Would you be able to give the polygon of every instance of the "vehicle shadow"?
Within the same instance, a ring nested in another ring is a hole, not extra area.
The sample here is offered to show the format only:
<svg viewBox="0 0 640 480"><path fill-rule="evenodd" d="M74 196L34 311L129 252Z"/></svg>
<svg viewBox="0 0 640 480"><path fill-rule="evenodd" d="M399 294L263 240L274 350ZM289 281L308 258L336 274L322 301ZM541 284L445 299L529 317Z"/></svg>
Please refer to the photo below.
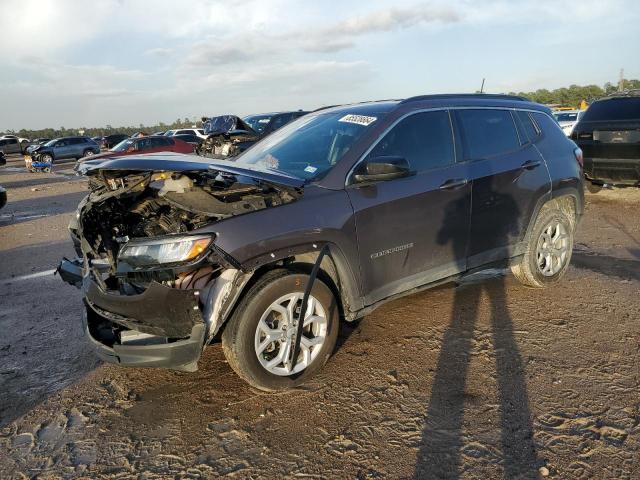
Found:
<svg viewBox="0 0 640 480"><path fill-rule="evenodd" d="M11 196L11 190L8 190L8 203L0 213L0 227L29 221L35 218L45 217L75 212L80 201L87 195L86 191L61 194L47 197L35 197L16 201L12 201ZM46 200L46 207L43 209L43 200Z"/></svg>
<svg viewBox="0 0 640 480"><path fill-rule="evenodd" d="M502 465L504 478L538 478L538 461L528 397L524 366L513 331L513 321L509 311L504 278L501 278L456 288L452 307L450 324L445 331L434 377L414 473L415 479L436 478L458 478L464 467L462 452L466 442L464 430L465 408L472 396L466 389L469 367L474 354L474 332L480 308L488 302L490 309L493 350L497 380L501 436ZM498 204L504 231L495 232L495 225L491 233L496 245L507 245L514 234L519 218L519 210L511 196L488 189L486 193L487 202L477 202L489 209ZM446 220L437 237L441 244L451 242L456 259L466 258L468 250L467 240L450 234L456 230L456 225L447 225ZM472 225L470 239L485 227ZM451 204L450 208L458 212L461 205Z"/></svg>

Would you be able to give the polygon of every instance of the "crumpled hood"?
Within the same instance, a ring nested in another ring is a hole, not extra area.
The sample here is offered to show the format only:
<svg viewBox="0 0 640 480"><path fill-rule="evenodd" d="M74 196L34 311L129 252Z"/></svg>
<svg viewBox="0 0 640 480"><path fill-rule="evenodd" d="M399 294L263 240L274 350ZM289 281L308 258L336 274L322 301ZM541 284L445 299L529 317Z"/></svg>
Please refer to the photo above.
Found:
<svg viewBox="0 0 640 480"><path fill-rule="evenodd" d="M305 181L296 177L290 176L282 172L263 169L250 165L240 165L233 161L214 159L192 155L167 152L168 153L156 153L118 157L103 159L97 158L84 161L75 167L76 172L83 175L92 176L102 171L129 171L134 172L147 171L162 172L166 171L173 172L202 171L210 170L230 174L249 177L255 179L296 188L302 187Z"/></svg>

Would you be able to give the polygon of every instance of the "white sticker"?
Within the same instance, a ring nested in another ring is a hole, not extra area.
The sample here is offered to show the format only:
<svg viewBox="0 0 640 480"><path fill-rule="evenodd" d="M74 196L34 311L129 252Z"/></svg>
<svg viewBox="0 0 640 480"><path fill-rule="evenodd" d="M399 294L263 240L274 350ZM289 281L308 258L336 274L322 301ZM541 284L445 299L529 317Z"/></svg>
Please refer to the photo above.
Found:
<svg viewBox="0 0 640 480"><path fill-rule="evenodd" d="M307 166L304 170L305 172L310 173L315 173L317 170L317 168L312 166Z"/></svg>
<svg viewBox="0 0 640 480"><path fill-rule="evenodd" d="M367 126L377 120L377 117L365 116L361 115L349 114L339 119L340 122L353 123L365 126Z"/></svg>

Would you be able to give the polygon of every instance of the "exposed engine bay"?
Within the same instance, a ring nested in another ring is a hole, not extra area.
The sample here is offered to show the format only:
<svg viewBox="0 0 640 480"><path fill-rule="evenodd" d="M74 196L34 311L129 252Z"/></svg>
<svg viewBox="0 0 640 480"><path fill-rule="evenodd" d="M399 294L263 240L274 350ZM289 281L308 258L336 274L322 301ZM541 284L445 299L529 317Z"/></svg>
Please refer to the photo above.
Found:
<svg viewBox="0 0 640 480"><path fill-rule="evenodd" d="M79 211L79 225L84 246L83 253L94 264L108 265L108 276L121 273L117 264L119 253L123 245L133 239L150 238L191 232L198 228L226 218L288 203L294 200L298 194L297 190L248 179L246 183L238 182L236 175L224 175L214 171L202 172L143 172L139 173L103 171L90 179L91 192ZM155 269L155 275L146 275L142 272L130 272L128 276L118 275L121 283L127 283L127 279L132 277L137 280L156 279L178 287L192 283L180 277L167 278ZM216 270L209 263L206 270L210 277ZM181 266L167 270L183 270ZM195 272L180 272L190 276Z"/></svg>

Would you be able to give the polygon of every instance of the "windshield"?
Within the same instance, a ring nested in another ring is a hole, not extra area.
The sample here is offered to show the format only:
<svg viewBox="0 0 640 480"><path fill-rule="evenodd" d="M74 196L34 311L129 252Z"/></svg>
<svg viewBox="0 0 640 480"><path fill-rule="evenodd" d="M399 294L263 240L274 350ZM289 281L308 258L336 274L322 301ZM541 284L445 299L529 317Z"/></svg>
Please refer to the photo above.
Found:
<svg viewBox="0 0 640 480"><path fill-rule="evenodd" d="M110 151L115 152L123 152L127 151L128 148L134 144L135 140L129 139L125 139L110 149Z"/></svg>
<svg viewBox="0 0 640 480"><path fill-rule="evenodd" d="M243 121L247 123L253 130L260 134L262 134L272 117L271 115L254 115L243 118Z"/></svg>
<svg viewBox="0 0 640 480"><path fill-rule="evenodd" d="M49 147L54 146L57 140L58 139L55 139L47 141L44 145L45 146Z"/></svg>
<svg viewBox="0 0 640 480"><path fill-rule="evenodd" d="M374 117L349 114L338 112L304 116L273 133L238 157L236 164L251 165L269 170L279 171L301 179L313 179L321 176L338 163L366 130L370 129L384 114L378 114Z"/></svg>

